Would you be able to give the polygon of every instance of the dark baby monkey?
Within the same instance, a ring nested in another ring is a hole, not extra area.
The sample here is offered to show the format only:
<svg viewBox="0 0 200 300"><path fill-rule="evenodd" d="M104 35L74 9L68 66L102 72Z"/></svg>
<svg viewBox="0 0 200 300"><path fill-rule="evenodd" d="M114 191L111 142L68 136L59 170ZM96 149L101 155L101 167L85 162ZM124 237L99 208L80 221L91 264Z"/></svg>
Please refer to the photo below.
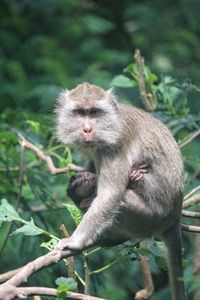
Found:
<svg viewBox="0 0 200 300"><path fill-rule="evenodd" d="M95 167L97 179L96 192L90 206L72 236L59 242L58 249L82 250L107 240L114 243L119 243L131 239L157 236L164 241L168 249L169 275L173 300L185 300L182 265L180 220L183 194L183 165L179 149L174 139L169 131L161 122L142 110L129 106L117 103L111 89L106 91L94 85L84 82L71 91L65 91L60 95L56 111L56 130L58 139L70 147L75 147L88 157ZM129 179L132 169L142 165L148 165L148 172L143 174L143 178L134 183L134 188L129 187Z"/></svg>

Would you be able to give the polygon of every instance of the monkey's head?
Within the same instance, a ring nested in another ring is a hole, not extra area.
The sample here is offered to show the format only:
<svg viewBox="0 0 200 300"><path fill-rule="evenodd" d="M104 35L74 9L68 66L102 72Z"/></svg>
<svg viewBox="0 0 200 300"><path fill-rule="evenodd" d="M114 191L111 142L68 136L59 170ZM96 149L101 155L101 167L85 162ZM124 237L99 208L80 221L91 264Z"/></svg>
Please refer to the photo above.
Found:
<svg viewBox="0 0 200 300"><path fill-rule="evenodd" d="M56 130L57 138L62 142L70 146L89 147L115 146L120 141L122 129L122 125L119 118L118 107L114 96L111 90L106 91L96 86L88 83L84 83L79 85L71 91L65 90L61 93L58 99L58 104L56 110Z"/></svg>

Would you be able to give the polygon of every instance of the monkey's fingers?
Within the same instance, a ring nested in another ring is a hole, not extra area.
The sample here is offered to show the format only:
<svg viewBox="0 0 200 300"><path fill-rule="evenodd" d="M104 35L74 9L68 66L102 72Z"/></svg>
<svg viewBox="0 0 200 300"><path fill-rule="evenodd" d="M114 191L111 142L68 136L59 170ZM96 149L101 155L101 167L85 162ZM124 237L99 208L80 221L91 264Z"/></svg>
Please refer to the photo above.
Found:
<svg viewBox="0 0 200 300"><path fill-rule="evenodd" d="M136 170L132 172L130 176L130 180L135 182L141 180L143 178L143 174L140 170Z"/></svg>

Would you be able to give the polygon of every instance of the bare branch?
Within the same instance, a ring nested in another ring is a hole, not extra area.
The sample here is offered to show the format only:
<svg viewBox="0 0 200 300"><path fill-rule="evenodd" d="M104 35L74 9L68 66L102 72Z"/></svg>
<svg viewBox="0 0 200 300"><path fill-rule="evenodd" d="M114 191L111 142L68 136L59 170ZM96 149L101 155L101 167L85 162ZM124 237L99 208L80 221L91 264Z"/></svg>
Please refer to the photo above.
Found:
<svg viewBox="0 0 200 300"><path fill-rule="evenodd" d="M19 299L24 299L25 296L30 295L34 293L38 295L45 295L46 288L41 288L41 290L32 290L35 288L23 288L17 287L27 281L30 276L40 270L51 265L56 263L62 259L70 256L79 254L79 251L69 251L71 250L65 251L55 250L40 257L21 268L19 270L15 275L6 282L0 286L0 299L10 300L16 297L21 298ZM75 299L96 300L101 298L92 297L87 295L83 295L75 293L67 293L69 297ZM53 289L48 289L51 293ZM47 294L50 295L52 294Z"/></svg>
<svg viewBox="0 0 200 300"><path fill-rule="evenodd" d="M23 268L18 268L13 270L0 274L0 283L2 283L8 280L21 270Z"/></svg>
<svg viewBox="0 0 200 300"><path fill-rule="evenodd" d="M70 277L76 279L75 269L75 265L73 256L69 257L68 256L66 264L67 266L68 277ZM60 230L62 234L62 237L65 238L69 237L69 234L67 229L64 224L61 224L60 226Z"/></svg>
<svg viewBox="0 0 200 300"><path fill-rule="evenodd" d="M196 194L198 195L194 195L185 201L184 201L182 206L183 208L187 208L192 206L200 202L200 194Z"/></svg>
<svg viewBox="0 0 200 300"><path fill-rule="evenodd" d="M196 212L184 210L182 210L182 216L193 218L200 218L200 212Z"/></svg>
<svg viewBox="0 0 200 300"><path fill-rule="evenodd" d="M195 138L199 135L200 135L200 130L198 130L190 134L179 143L179 148L181 148L185 146L189 143Z"/></svg>
<svg viewBox="0 0 200 300"><path fill-rule="evenodd" d="M192 232L200 233L200 226L196 226L190 225L181 224L181 228L183 231L187 231Z"/></svg>
<svg viewBox="0 0 200 300"><path fill-rule="evenodd" d="M64 168L56 168L51 157L50 156L45 154L41 149L24 138L23 138L21 142L24 146L25 147L35 152L37 156L37 157L46 162L47 166L50 171L52 175L56 175L64 173L71 171L82 171L83 169L83 168L74 164L68 164L68 166Z"/></svg>
<svg viewBox="0 0 200 300"><path fill-rule="evenodd" d="M6 286L4 289L5 298L3 298L1 299L9 300L13 299L17 297L19 299L24 299L28 297L28 296L35 295L52 296L56 297L57 296L57 292L56 289L43 287L24 287ZM92 296L80 294L81 293L67 292L66 298L84 300L105 300L105 298L100 298Z"/></svg>
<svg viewBox="0 0 200 300"><path fill-rule="evenodd" d="M199 190L200 190L200 185L195 188L189 193L184 197L184 201L191 197L191 196Z"/></svg>
<svg viewBox="0 0 200 300"><path fill-rule="evenodd" d="M55 297L57 296L57 292L56 289L52 288L42 287L23 287L19 288L15 287L12 287L11 290L13 295L14 295L20 299L23 299L28 297L29 296L37 295L46 296L51 296ZM67 294L66 298L84 300L105 300L105 299L87 295L82 294L78 293L71 292L67 292Z"/></svg>
<svg viewBox="0 0 200 300"><path fill-rule="evenodd" d="M155 93L151 90L148 91L146 87L145 80L145 75L144 58L142 57L139 49L137 49L135 50L134 59L135 59L138 71L138 85L140 96L141 99L146 110L154 111L157 107L157 99Z"/></svg>

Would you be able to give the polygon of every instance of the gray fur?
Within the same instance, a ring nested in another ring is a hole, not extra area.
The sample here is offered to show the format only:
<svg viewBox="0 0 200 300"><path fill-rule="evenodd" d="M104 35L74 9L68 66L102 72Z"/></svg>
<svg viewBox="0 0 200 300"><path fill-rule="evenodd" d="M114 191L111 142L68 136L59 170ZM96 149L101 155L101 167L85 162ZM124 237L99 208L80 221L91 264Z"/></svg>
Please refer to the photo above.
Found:
<svg viewBox="0 0 200 300"><path fill-rule="evenodd" d="M176 266L170 265L170 278L173 289L172 294L173 300L185 300L183 283L175 277L182 277L180 235L180 219L183 189L183 165L179 149L173 137L165 125L147 113L137 108L117 103L111 91L107 92L95 86L85 83L70 92L65 92L61 95L57 109L56 128L58 139L67 145L76 147L90 158L95 165L98 179L97 184L97 194L81 222L71 237L60 242L59 248L84 249L104 239L109 239L113 241L123 241L134 238L145 238L154 235L159 236L165 240L169 250L169 258L173 250L173 243L179 242L178 262ZM76 106L87 107L97 107L103 110L103 114L98 115L96 120L90 120L94 127L95 133L90 143L86 143L80 134L82 119L74 117L72 111ZM144 175L142 181L137 184L134 190L127 189L130 174L132 166L138 166L146 163L149 167L149 172ZM177 235L167 233L176 231ZM169 238L174 237L172 242Z"/></svg>

